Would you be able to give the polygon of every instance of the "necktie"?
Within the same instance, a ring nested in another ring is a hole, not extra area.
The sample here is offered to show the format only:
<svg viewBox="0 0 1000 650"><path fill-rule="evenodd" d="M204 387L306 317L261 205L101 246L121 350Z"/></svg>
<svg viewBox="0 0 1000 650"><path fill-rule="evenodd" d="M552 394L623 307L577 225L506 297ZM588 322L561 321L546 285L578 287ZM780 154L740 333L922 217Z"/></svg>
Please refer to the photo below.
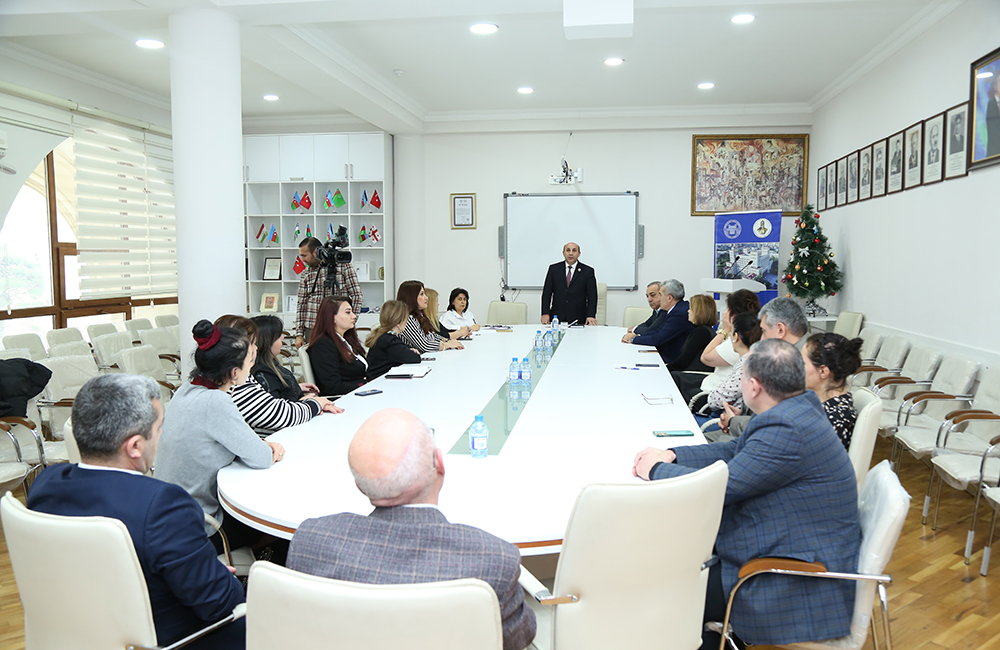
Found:
<svg viewBox="0 0 1000 650"><path fill-rule="evenodd" d="M567 270L566 281L567 287L570 285L572 277L572 267L568 265Z"/></svg>

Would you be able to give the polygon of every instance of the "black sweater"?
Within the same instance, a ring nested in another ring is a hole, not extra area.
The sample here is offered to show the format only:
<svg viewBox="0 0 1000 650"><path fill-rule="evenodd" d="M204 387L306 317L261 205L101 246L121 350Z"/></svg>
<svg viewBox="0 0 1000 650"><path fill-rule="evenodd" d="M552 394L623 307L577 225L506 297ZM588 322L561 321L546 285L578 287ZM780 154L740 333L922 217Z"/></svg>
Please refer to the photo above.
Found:
<svg viewBox="0 0 1000 650"><path fill-rule="evenodd" d="M669 371L687 371L712 372L714 369L703 364L700 360L701 355L707 345L714 337L716 333L711 327L704 325L695 328L688 336L678 357L666 365Z"/></svg>
<svg viewBox="0 0 1000 650"><path fill-rule="evenodd" d="M369 364L367 376L369 381L383 375L393 368L400 365L420 363L420 353L414 351L408 344L395 334L390 332L381 335L370 349L367 357Z"/></svg>

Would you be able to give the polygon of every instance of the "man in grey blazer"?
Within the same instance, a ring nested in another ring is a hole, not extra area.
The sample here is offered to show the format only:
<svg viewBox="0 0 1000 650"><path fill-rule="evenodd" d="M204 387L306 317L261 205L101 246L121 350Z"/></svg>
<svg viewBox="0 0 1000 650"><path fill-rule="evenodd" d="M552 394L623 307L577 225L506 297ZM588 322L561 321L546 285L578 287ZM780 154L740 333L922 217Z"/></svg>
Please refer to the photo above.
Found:
<svg viewBox="0 0 1000 650"><path fill-rule="evenodd" d="M323 577L372 584L404 584L475 578L488 582L497 594L501 611L504 650L523 650L533 641L536 629L534 613L526 606L518 580L521 556L515 546L472 526L450 523L436 507L444 476L443 453L435 446L428 428L417 418L404 410L388 409L376 413L360 427L349 448L349 463L357 486L376 508L367 516L344 513L304 521L293 536L287 560L288 568Z"/></svg>

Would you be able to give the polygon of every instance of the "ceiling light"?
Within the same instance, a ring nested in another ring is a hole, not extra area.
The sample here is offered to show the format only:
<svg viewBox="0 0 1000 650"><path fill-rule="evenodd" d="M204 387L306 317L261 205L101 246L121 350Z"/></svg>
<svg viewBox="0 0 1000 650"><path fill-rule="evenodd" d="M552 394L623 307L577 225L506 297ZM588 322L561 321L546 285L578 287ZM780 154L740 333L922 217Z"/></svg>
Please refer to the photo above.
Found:
<svg viewBox="0 0 1000 650"><path fill-rule="evenodd" d="M278 95L270 94L265 94L267 95L263 95L263 99L269 101L276 101L280 100Z"/></svg>
<svg viewBox="0 0 1000 650"><path fill-rule="evenodd" d="M731 17L731 22L738 24L746 24L752 22L756 17L752 14L738 14Z"/></svg>
<svg viewBox="0 0 1000 650"><path fill-rule="evenodd" d="M159 49L164 47L164 42L154 39L139 39L135 41L136 45L142 48L149 49Z"/></svg>
<svg viewBox="0 0 1000 650"><path fill-rule="evenodd" d="M624 61L624 59L617 57L613 57L605 59L604 63L609 66L616 66L621 65Z"/></svg>
<svg viewBox="0 0 1000 650"><path fill-rule="evenodd" d="M705 82L698 84L698 88L701 89L705 90L714 88L715 84L711 82Z"/></svg>
<svg viewBox="0 0 1000 650"><path fill-rule="evenodd" d="M475 24L470 27L470 31L476 34L485 35L492 34L498 31L498 27L496 24L488 23L478 23L480 24Z"/></svg>
<svg viewBox="0 0 1000 650"><path fill-rule="evenodd" d="M533 88L529 87L522 87L518 88L517 92L523 94L530 94L533 92Z"/></svg>
<svg viewBox="0 0 1000 650"><path fill-rule="evenodd" d="M984 79L989 78L993 76L993 72L988 71L984 71L977 74L976 77L978 79Z"/></svg>

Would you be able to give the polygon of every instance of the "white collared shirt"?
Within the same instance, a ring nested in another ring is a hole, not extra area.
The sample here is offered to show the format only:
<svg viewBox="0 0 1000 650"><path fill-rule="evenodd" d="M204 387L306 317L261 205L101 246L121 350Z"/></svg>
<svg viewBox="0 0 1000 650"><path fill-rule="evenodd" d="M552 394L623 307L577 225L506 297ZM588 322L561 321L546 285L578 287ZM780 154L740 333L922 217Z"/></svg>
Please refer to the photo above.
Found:
<svg viewBox="0 0 1000 650"><path fill-rule="evenodd" d="M88 464L81 461L77 464L79 468L83 469L101 471L116 471L142 476L144 475L140 472L124 468Z"/></svg>

